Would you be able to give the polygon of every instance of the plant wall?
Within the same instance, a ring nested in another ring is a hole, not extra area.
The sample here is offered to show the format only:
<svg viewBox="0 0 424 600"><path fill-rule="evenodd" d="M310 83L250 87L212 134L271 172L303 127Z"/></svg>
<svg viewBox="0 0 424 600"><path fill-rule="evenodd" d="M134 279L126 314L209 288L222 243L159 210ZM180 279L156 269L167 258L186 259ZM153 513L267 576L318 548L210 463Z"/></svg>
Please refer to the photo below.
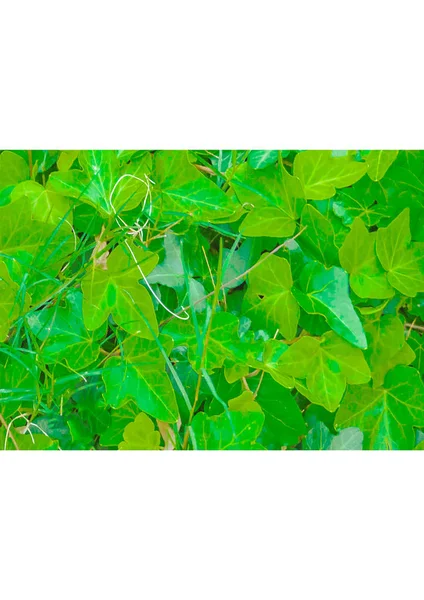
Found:
<svg viewBox="0 0 424 600"><path fill-rule="evenodd" d="M110 151L4 151L0 157L0 449L125 450L300 450L421 449L424 443L424 153L420 151L292 151L288 150Z"/></svg>

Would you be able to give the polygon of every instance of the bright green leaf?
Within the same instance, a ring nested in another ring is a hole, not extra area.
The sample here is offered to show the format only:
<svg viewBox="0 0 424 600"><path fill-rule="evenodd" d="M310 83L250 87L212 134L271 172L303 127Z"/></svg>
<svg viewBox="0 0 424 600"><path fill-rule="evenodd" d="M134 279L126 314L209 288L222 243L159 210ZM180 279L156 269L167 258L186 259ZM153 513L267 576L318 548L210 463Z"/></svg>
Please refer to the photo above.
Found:
<svg viewBox="0 0 424 600"><path fill-rule="evenodd" d="M402 450L413 449L415 445L415 437L413 427L424 427L424 386L418 371L410 367L402 366L397 366L386 375L384 386L375 389L368 386L362 386L349 389L336 416L336 425L343 428L352 426L359 427L364 434L364 444L366 449L383 450L387 449Z"/></svg>
<svg viewBox="0 0 424 600"><path fill-rule="evenodd" d="M357 162L349 156L333 157L331 151L325 150L323 151L304 151L297 154L294 163L294 175L299 178L304 188L307 199L316 200L321 200L332 198L335 194L337 189L346 187L351 185L358 181L367 172L367 166L365 163Z"/></svg>
<svg viewBox="0 0 424 600"><path fill-rule="evenodd" d="M345 271L337 267L327 269L318 262L310 262L303 270L300 276L300 290L294 287L294 294L301 307L310 314L319 314L324 316L330 327L343 338L360 348L367 348L367 343L362 324L354 308L349 296L348 277Z"/></svg>

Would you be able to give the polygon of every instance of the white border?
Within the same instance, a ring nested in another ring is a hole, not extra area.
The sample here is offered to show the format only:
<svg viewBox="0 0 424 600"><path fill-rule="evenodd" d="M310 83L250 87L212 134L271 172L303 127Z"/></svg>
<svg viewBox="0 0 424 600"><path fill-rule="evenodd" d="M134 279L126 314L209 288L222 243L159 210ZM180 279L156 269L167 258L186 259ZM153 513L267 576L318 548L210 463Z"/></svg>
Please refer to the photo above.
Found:
<svg viewBox="0 0 424 600"><path fill-rule="evenodd" d="M1 36L0 148L423 148L422 3L412 0L394 1L216 0L212 3L189 1L74 0L70 2L13 0L0 5ZM25 453L0 453L1 491L0 592L5 599L52 599L183 598L187 600L258 600L281 597L291 600L414 598L421 592L422 482L422 453L155 453Z"/></svg>
<svg viewBox="0 0 424 600"><path fill-rule="evenodd" d="M3 26L0 38L1 74L0 147L7 148L177 148L398 148L422 148L424 144L422 66L422 3L417 0L356 0L352 3L341 0L223 0L203 4L195 0L140 0L79 0L60 4L55 0L3 2L0 17Z"/></svg>
<svg viewBox="0 0 424 600"><path fill-rule="evenodd" d="M422 454L418 452L321 452L297 452L158 453L80 452L3 453L0 457L2 477L2 538L0 554L2 598L36 598L51 600L138 598L221 600L275 598L342 600L415 598L422 587L420 542L424 533L422 511Z"/></svg>

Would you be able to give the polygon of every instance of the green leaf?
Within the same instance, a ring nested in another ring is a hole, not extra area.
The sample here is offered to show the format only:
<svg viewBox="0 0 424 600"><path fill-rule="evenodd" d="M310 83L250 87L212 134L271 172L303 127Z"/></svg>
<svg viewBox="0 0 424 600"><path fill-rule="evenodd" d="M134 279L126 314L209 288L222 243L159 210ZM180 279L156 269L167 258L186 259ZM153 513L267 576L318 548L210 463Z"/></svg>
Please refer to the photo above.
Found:
<svg viewBox="0 0 424 600"><path fill-rule="evenodd" d="M248 164L254 169L262 169L276 162L278 158L278 150L253 150L249 152L248 160Z"/></svg>
<svg viewBox="0 0 424 600"><path fill-rule="evenodd" d="M184 270L180 240L175 234L167 234L164 241L165 256L165 260L161 263L157 265L147 278L149 283L154 284L160 284L174 289L181 294L185 291L186 283L186 275ZM193 272L189 271L187 275L191 296L193 301L207 295L201 282L191 276ZM205 302L198 302L195 306L195 310L200 311L204 310L205 306Z"/></svg>
<svg viewBox="0 0 424 600"><path fill-rule="evenodd" d="M155 215L163 219L177 219L184 215L191 215L195 221L208 221L212 223L223 221L229 222L237 219L241 212L241 208L237 200L226 194L211 180L200 173L189 161L186 152L161 151L154 154L152 177L155 184L152 191L152 202Z"/></svg>
<svg viewBox="0 0 424 600"><path fill-rule="evenodd" d="M398 154L398 150L372 150L365 157L365 161L368 167L368 176L374 181L378 181L383 178L389 168L397 158Z"/></svg>
<svg viewBox="0 0 424 600"><path fill-rule="evenodd" d="M301 393L306 392L307 397L311 402L322 406L330 412L334 412L338 407L345 391L347 383L352 384L362 384L370 381L370 370L364 358L362 351L345 341L333 332L328 332L320 340L305 336L293 344L281 357L278 362L278 372L300 379L305 379L306 388Z"/></svg>
<svg viewBox="0 0 424 600"><path fill-rule="evenodd" d="M264 421L264 415L256 411L248 412L228 411L217 416L209 417L204 413L197 413L194 418L191 425L192 433L192 441L193 449L198 450L252 450L261 449L261 447L256 441L261 431Z"/></svg>
<svg viewBox="0 0 424 600"><path fill-rule="evenodd" d="M402 450L414 449L415 443L415 436L413 427L424 427L424 386L418 371L410 367L397 366L386 375L383 387L375 388L364 386L349 389L336 416L336 426L343 428L353 426L359 427L364 434L364 445L366 449L383 450L387 449Z"/></svg>
<svg viewBox="0 0 424 600"><path fill-rule="evenodd" d="M16 153L8 151L3 151L0 155L0 190L16 185L21 182L29 179L30 175L28 166L24 159Z"/></svg>
<svg viewBox="0 0 424 600"><path fill-rule="evenodd" d="M25 291L29 289L33 302L45 297L46 289L51 283L52 277L58 273L69 256L76 248L76 241L70 225L64 221L59 225L53 223L34 221L32 217L33 209L31 200L24 196L6 206L0 207L0 255L6 263L11 277L20 287L20 291L25 297Z"/></svg>
<svg viewBox="0 0 424 600"><path fill-rule="evenodd" d="M108 425L102 433L100 437L100 445L104 447L115 447L119 446L119 443L123 441L123 433L126 426L135 420L136 416L140 413L140 410L134 401L129 401L119 408L112 410L108 424Z"/></svg>
<svg viewBox="0 0 424 600"><path fill-rule="evenodd" d="M264 427L259 442L267 448L272 447L278 449L284 447L296 445L299 441L300 437L306 434L306 428L301 411L294 398L288 390L282 387L266 374L262 382L256 397L256 401L261 409L265 417Z"/></svg>
<svg viewBox="0 0 424 600"><path fill-rule="evenodd" d="M360 179L367 172L367 164L354 161L351 156L333 157L332 152L328 150L323 151L304 151L297 154L294 161L294 175L299 178L304 188L306 194L306 198L312 200L323 200L331 198L336 194L336 188L346 187L352 185Z"/></svg>
<svg viewBox="0 0 424 600"><path fill-rule="evenodd" d="M363 442L364 435L360 429L353 427L352 427L341 430L339 434L333 438L330 448L330 450L336 451L343 450L362 450Z"/></svg>
<svg viewBox="0 0 424 600"><path fill-rule="evenodd" d="M248 276L248 291L245 296L244 307L244 314L252 320L258 328L263 328L273 335L277 327L286 339L290 340L295 337L299 318L299 307L291 290L293 283L290 266L287 260L274 255L262 255L257 267L253 267Z"/></svg>
<svg viewBox="0 0 424 600"><path fill-rule="evenodd" d="M61 151L57 161L57 166L59 171L68 171L72 166L75 161L78 157L80 150L70 150L68 151Z"/></svg>
<svg viewBox="0 0 424 600"><path fill-rule="evenodd" d="M105 333L101 332L88 332L84 325L82 314L82 293L73 289L67 294L64 306L57 305L51 308L35 312L29 315L27 319L28 324L33 333L42 341L42 356L46 363L64 362L72 369L76 371L85 368L96 360L99 354L100 347L97 340Z"/></svg>
<svg viewBox="0 0 424 600"><path fill-rule="evenodd" d="M293 288L294 295L301 307L310 314L319 314L324 317L331 328L342 337L354 345L363 349L367 347L366 339L362 324L354 309L353 305L349 296L348 277L345 271L337 267L327 269L318 262L311 262L302 270L299 281L300 289Z"/></svg>
<svg viewBox="0 0 424 600"><path fill-rule="evenodd" d="M394 164L380 183L385 195L383 203L380 199L381 208L384 209L386 217L383 224L389 224L391 220L401 214L405 208L409 208L411 217L411 227L412 239L417 241L424 242L424 185L422 168L415 172Z"/></svg>
<svg viewBox="0 0 424 600"><path fill-rule="evenodd" d="M244 208L251 210L239 228L242 235L251 236L288 237L294 233L296 226L296 221L300 215L305 202L303 190L298 179L292 176L280 165L272 165L260 170L259 172L244 163L237 170L231 184Z"/></svg>
<svg viewBox="0 0 424 600"><path fill-rule="evenodd" d="M139 413L134 421L130 423L125 427L123 436L125 440L119 444L119 450L156 450L160 449L160 433L155 430L152 420L145 413Z"/></svg>
<svg viewBox="0 0 424 600"><path fill-rule="evenodd" d="M323 422L318 421L308 433L305 440L305 444L304 448L307 450L362 450L363 438L363 434L359 428L351 427L341 430L338 435L333 435Z"/></svg>
<svg viewBox="0 0 424 600"><path fill-rule="evenodd" d="M331 446L332 441L334 437L324 423L317 421L313 427L309 430L304 441L304 446L303 446L305 450L329 450Z"/></svg>
<svg viewBox="0 0 424 600"><path fill-rule="evenodd" d="M369 233L361 218L356 218L353 223L351 229L339 251L340 263L343 268L350 274L350 285L355 293L362 298L367 298L380 299L391 298L395 293L392 287L388 282L387 275L378 261L375 249L376 239L376 233Z"/></svg>
<svg viewBox="0 0 424 600"><path fill-rule="evenodd" d="M150 157L146 155L141 161L121 166L115 151L109 150L83 150L78 153L78 160L83 170L72 169L54 172L50 175L48 183L51 189L57 193L89 204L98 210L103 216L110 216L119 211L132 209L147 197L151 186L147 177L150 171Z"/></svg>
<svg viewBox="0 0 424 600"><path fill-rule="evenodd" d="M376 247L378 257L383 267L388 273L388 282L403 294L409 296L414 296L419 292L424 292L424 244L411 244L411 236L409 224L409 209L406 208L388 227L378 229Z"/></svg>
<svg viewBox="0 0 424 600"><path fill-rule="evenodd" d="M118 408L124 405L129 399L133 399L141 410L156 418L166 422L176 422L178 418L178 409L174 391L170 380L165 370L165 360L156 342L134 337L129 337L122 343L123 353L121 357L111 357L106 361L103 371L103 378L105 386L104 398L108 405ZM170 347L169 340L165 338L164 344Z"/></svg>
<svg viewBox="0 0 424 600"><path fill-rule="evenodd" d="M414 360L414 355L411 356L404 348L409 346L405 341L405 336L404 327L401 321L397 316L388 314L366 324L365 329L368 342L368 348L365 353L365 355L370 366L374 387L378 387L383 383L386 373L393 367L400 364L408 364Z"/></svg>
<svg viewBox="0 0 424 600"><path fill-rule="evenodd" d="M306 205L303 210L301 218L301 226L307 228L302 233L299 239L299 243L305 253L323 263L327 266L338 264L338 250L335 244L335 233L332 225L330 221L311 205Z"/></svg>
<svg viewBox="0 0 424 600"><path fill-rule="evenodd" d="M153 340L153 333L158 334L158 326L152 301L148 290L138 282L143 276L147 276L157 264L158 256L133 245L123 246L119 245L112 251L105 264L98 259L98 264L90 266L81 283L84 298L83 307L84 323L88 330L97 330L111 314L116 322L128 332Z"/></svg>
<svg viewBox="0 0 424 600"><path fill-rule="evenodd" d="M34 181L25 181L15 186L11 194L11 201L13 202L23 197L28 199L31 207L32 218L36 221L43 223L50 223L56 225L60 225L63 221L69 225L72 225L72 214L70 210L69 203L66 198L47 189Z"/></svg>
<svg viewBox="0 0 424 600"><path fill-rule="evenodd" d="M334 214L341 218L343 223L347 225L351 224L356 217L360 217L368 227L378 224L382 218L387 216L386 200L383 188L380 184L372 181L368 178L363 178L351 187L346 188L337 192L332 207Z"/></svg>
<svg viewBox="0 0 424 600"><path fill-rule="evenodd" d="M254 350L249 343L243 343L238 334L239 320L234 315L224 312L219 312L214 314L205 356L204 367L208 372L222 367L227 359L235 363L244 363L249 359L249 354L253 354ZM195 328L191 320L187 320L183 321L174 319L164 326L162 330L163 333L172 337L174 341L174 346L182 346L187 348L190 362L197 371L200 366L200 359L202 351L198 344L198 339ZM204 332L204 323L200 323L203 327Z"/></svg>

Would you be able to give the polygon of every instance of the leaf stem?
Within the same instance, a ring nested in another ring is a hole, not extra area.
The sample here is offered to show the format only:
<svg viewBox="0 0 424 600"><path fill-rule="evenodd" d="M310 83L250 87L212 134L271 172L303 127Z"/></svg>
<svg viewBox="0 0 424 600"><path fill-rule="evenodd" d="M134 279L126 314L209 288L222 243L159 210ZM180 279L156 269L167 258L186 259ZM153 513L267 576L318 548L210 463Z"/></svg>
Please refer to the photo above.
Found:
<svg viewBox="0 0 424 600"><path fill-rule="evenodd" d="M412 329L419 331L424 332L424 326L415 325L415 323L405 323L405 327L409 327L407 328Z"/></svg>
<svg viewBox="0 0 424 600"><path fill-rule="evenodd" d="M211 312L204 337L202 352L199 366L199 370L197 382L193 404L190 413L187 425L187 429L183 443L183 449L187 448L189 433L189 428L193 419L199 398L202 379L202 372L205 366L208 345L211 333L213 319L219 299L219 293L221 288L222 276L223 252L223 242L221 237L220 242L218 263L217 276L213 294L213 298Z"/></svg>

